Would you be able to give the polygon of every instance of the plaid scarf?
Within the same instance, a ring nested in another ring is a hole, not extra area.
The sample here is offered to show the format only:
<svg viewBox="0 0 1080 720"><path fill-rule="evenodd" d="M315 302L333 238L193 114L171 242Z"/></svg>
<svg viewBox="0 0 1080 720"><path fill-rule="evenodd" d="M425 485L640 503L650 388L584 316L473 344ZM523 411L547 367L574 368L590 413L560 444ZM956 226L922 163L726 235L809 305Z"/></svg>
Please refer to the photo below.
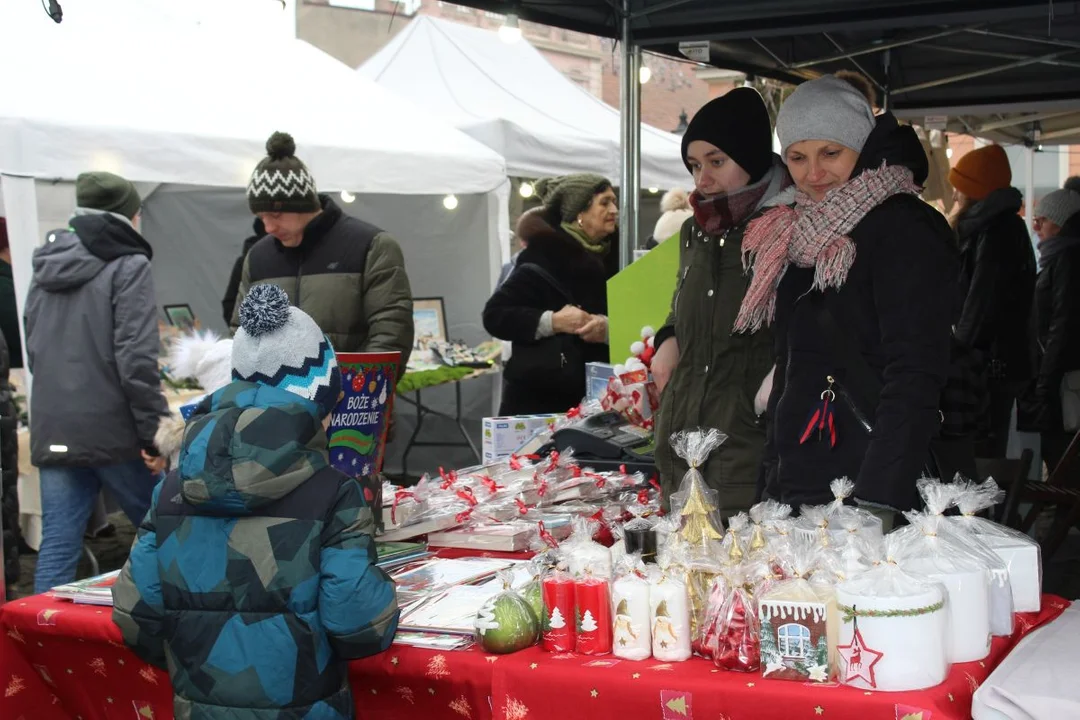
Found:
<svg viewBox="0 0 1080 720"><path fill-rule="evenodd" d="M744 267L753 269L753 276L734 325L734 332L755 332L772 321L775 315L777 288L789 264L804 268L815 268L813 289L841 288L857 255L855 245L849 234L869 212L893 195L904 193L917 195L921 190L915 182L911 171L904 166L884 165L877 170L867 170L843 185L828 192L821 202L813 202L804 192L797 193L794 207L777 207L751 222L743 239Z"/></svg>
<svg viewBox="0 0 1080 720"><path fill-rule="evenodd" d="M717 235L739 225L747 219L757 210L769 189L777 169L774 167L767 172L763 178L754 184L746 186L734 192L708 197L696 190L692 192L689 198L697 224L710 235ZM791 183L788 179L780 189Z"/></svg>

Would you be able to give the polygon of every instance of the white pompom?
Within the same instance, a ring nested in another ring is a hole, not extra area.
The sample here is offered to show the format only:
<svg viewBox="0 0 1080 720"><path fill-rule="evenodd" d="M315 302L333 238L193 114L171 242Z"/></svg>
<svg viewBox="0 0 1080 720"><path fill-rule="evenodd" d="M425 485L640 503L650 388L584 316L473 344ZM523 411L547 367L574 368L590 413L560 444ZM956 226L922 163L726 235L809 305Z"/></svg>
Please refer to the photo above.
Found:
<svg viewBox="0 0 1080 720"><path fill-rule="evenodd" d="M614 367L614 375L619 376L625 374L627 370L626 366L623 364L619 364Z"/></svg>
<svg viewBox="0 0 1080 720"><path fill-rule="evenodd" d="M644 362L637 358L632 358L626 363L626 367L628 371L634 371L638 370L645 369L645 365Z"/></svg>
<svg viewBox="0 0 1080 720"><path fill-rule="evenodd" d="M646 339L652 338L655 334L654 329L650 326L644 326L641 331L641 338Z"/></svg>
<svg viewBox="0 0 1080 720"><path fill-rule="evenodd" d="M633 342L630 347L630 351L634 356L638 356L644 352L645 348L645 343L639 341Z"/></svg>
<svg viewBox="0 0 1080 720"><path fill-rule="evenodd" d="M648 348L655 348L655 336L651 336L646 340L646 344Z"/></svg>

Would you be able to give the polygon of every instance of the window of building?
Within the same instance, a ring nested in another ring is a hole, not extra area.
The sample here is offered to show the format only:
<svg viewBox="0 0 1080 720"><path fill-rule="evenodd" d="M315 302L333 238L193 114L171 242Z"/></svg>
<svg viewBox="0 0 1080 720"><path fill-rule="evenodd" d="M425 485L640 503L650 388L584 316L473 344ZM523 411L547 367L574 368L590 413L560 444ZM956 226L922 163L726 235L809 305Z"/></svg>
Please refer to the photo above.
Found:
<svg viewBox="0 0 1080 720"><path fill-rule="evenodd" d="M780 626L778 630L778 650L783 657L794 658L806 658L811 652L811 637L809 629L804 626L793 623Z"/></svg>

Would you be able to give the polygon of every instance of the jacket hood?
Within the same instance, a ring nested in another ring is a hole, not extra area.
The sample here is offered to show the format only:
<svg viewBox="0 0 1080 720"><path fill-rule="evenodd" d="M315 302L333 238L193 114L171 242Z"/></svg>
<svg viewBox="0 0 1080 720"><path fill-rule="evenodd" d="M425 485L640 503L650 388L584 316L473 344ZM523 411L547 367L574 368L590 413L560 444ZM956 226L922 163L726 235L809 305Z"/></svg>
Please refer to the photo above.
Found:
<svg viewBox="0 0 1080 720"><path fill-rule="evenodd" d="M255 383L236 381L203 399L192 416L185 431L178 464L182 495L186 501L211 513L234 516L251 514L257 508L284 497L328 464L327 441L315 404L285 390Z"/></svg>
<svg viewBox="0 0 1080 720"><path fill-rule="evenodd" d="M152 259L153 253L151 246L126 218L122 218L112 213L91 210L77 209L76 214L70 221L70 225L82 242L92 254L107 262L126 255L145 255L148 259Z"/></svg>
<svg viewBox="0 0 1080 720"><path fill-rule="evenodd" d="M929 173L929 161L914 129L909 126L900 125L892 114L887 112L878 116L875 128L865 142L852 176L856 176L869 169L878 169L882 164L903 166L911 170L915 181L920 186L924 185Z"/></svg>
<svg viewBox="0 0 1080 720"><path fill-rule="evenodd" d="M46 243L34 251L32 263L34 282L45 290L52 292L62 292L82 286L98 275L106 267L107 262L91 253L76 234L69 230L51 232Z"/></svg>
<svg viewBox="0 0 1080 720"><path fill-rule="evenodd" d="M1023 197L1019 190L1012 187L995 190L983 200L970 207L960 219L957 225L957 231L960 238L967 238L980 232L995 219L1003 215L1012 216L1018 213L1023 203Z"/></svg>

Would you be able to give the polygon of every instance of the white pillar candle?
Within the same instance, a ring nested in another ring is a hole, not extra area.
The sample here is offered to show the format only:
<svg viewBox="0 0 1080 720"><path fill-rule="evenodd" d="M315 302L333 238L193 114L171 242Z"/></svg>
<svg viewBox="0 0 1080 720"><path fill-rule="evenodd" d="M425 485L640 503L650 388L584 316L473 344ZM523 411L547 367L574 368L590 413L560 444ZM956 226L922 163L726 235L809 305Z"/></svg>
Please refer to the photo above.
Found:
<svg viewBox="0 0 1080 720"><path fill-rule="evenodd" d="M576 578L584 577L587 571L594 577L602 578L610 580L612 576L612 557L610 549L592 541L578 543L569 554L568 567L572 576Z"/></svg>
<svg viewBox="0 0 1080 720"><path fill-rule="evenodd" d="M613 654L621 658L638 661L648 659L651 655L651 638L650 589L648 581L631 572L613 583L613 602L615 611L613 617Z"/></svg>
<svg viewBox="0 0 1080 720"><path fill-rule="evenodd" d="M904 569L943 584L947 591L946 609L948 614L947 651L950 662L970 662L982 660L989 654L991 643L990 620L990 584L989 573L985 568L961 569L957 567L945 572L934 558L918 558L905 564Z"/></svg>
<svg viewBox="0 0 1080 720"><path fill-rule="evenodd" d="M945 681L949 668L946 650L947 613L944 607L944 590L938 585L914 586L915 594L877 595L868 572L866 583L862 579L837 586L836 594L841 616L845 616L845 608L854 608L859 615L851 620L841 621L839 635L839 678L842 683L868 690L891 691L912 691L932 687ZM848 666L857 622L863 649L859 667ZM913 616L868 616L869 613L885 613L935 607L940 604L938 609ZM885 581L877 589L889 592L891 584Z"/></svg>
<svg viewBox="0 0 1080 720"><path fill-rule="evenodd" d="M1014 609L1017 612L1039 612L1041 608L1041 591L1042 571L1040 546L1035 543L1017 543L1010 538L985 535L979 535L1005 563L1008 569Z"/></svg>
<svg viewBox="0 0 1080 720"><path fill-rule="evenodd" d="M1003 637L1011 636L1013 632L1014 616L1014 602L1007 567L995 567L990 570L990 626L992 635Z"/></svg>
<svg viewBox="0 0 1080 720"><path fill-rule="evenodd" d="M664 662L680 662L691 658L691 637L689 604L686 587L683 581L663 574L656 582L650 583L649 592L651 637L653 657Z"/></svg>

